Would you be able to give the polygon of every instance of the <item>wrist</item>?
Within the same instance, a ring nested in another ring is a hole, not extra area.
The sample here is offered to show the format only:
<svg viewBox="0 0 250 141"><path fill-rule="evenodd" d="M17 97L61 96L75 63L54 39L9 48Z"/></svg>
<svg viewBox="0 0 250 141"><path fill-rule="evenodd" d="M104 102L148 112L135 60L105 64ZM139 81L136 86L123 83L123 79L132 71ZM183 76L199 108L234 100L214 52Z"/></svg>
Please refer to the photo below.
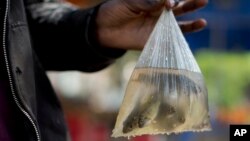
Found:
<svg viewBox="0 0 250 141"><path fill-rule="evenodd" d="M95 23L96 27L96 37L100 45L107 48L117 48L119 47L113 44L117 41L116 37L112 36L116 30L111 30L116 28L116 26L109 23L114 23L117 21L112 21L114 20L110 19L110 15L112 16L113 9L115 9L116 8L114 3L117 3L117 1L109 1L101 4L96 15Z"/></svg>
<svg viewBox="0 0 250 141"><path fill-rule="evenodd" d="M88 46L92 48L95 52L104 57L109 58L117 58L123 55L126 51L121 49L115 49L111 47L110 47L104 42L105 40L106 35L104 34L103 30L105 30L105 28L103 28L102 24L98 23L98 15L101 16L99 13L101 12L100 9L104 3L102 3L91 9L93 10L88 13L90 14L87 22L86 31L86 35L85 35Z"/></svg>

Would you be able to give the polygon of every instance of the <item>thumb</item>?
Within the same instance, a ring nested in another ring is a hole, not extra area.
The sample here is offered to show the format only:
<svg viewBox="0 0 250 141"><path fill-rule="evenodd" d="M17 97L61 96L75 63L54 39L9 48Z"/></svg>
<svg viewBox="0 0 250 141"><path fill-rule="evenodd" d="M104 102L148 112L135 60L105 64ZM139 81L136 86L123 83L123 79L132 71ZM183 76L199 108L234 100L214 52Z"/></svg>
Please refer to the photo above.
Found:
<svg viewBox="0 0 250 141"><path fill-rule="evenodd" d="M145 12L153 11L161 9L161 7L163 7L166 0L126 0L122 0L130 10L136 13ZM170 0L167 0L168 1Z"/></svg>

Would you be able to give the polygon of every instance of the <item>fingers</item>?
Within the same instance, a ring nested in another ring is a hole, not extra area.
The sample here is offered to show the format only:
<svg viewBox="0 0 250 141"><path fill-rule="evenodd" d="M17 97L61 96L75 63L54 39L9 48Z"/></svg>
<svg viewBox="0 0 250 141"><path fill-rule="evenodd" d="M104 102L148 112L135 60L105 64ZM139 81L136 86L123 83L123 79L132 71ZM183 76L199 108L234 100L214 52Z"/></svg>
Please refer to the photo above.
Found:
<svg viewBox="0 0 250 141"><path fill-rule="evenodd" d="M208 0L181 0L176 8L173 9L174 14L177 16L179 16L187 13L190 12L194 11L203 7L208 3ZM206 20L202 19L198 19L200 20L190 21L179 22L179 25L183 32L195 32L200 30L204 28L207 24Z"/></svg>
<svg viewBox="0 0 250 141"><path fill-rule="evenodd" d="M198 19L200 20L190 21L179 22L179 25L182 31L187 33L190 32L195 32L200 30L204 28L207 24L206 20L202 19Z"/></svg>
<svg viewBox="0 0 250 141"><path fill-rule="evenodd" d="M203 7L208 3L208 0L183 0L181 1L180 1L178 6L177 7L173 9L174 14L177 16L183 15L183 14L194 11Z"/></svg>
<svg viewBox="0 0 250 141"><path fill-rule="evenodd" d="M193 11L203 7L208 3L208 0L119 0L128 7L132 12L136 13L154 11L160 11L159 9L163 8L165 5L165 8L169 9L173 8L173 10L176 16L177 16Z"/></svg>

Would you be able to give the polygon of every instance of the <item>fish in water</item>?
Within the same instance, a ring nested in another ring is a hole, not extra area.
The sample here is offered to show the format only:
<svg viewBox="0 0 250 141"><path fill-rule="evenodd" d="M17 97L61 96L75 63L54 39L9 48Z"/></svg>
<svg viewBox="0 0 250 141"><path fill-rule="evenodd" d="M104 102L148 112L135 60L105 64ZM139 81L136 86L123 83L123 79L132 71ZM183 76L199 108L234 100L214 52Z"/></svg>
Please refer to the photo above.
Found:
<svg viewBox="0 0 250 141"><path fill-rule="evenodd" d="M153 121L162 120L162 122L172 128L172 124L177 125L183 124L185 121L184 111L183 113L172 106L168 102L164 101L164 94L160 91L164 91L168 85L169 91L168 95L171 95L171 93L177 93L178 96L183 95L182 93L186 92L188 94L184 96L187 97L192 93L197 94L201 91L200 90L199 86L193 81L184 75L179 74L165 73L159 73L152 75L144 74L140 74L137 79L137 81L141 81L143 83L152 83L154 79L151 77L156 77L158 82L155 82L157 84L148 84L153 85L158 89L153 93L145 95L144 101L142 103L140 99L132 111L123 123L123 133L129 133L135 129L142 128L153 123ZM191 104L188 101L187 105ZM168 122L173 121L170 123ZM156 123L159 124L161 123Z"/></svg>
<svg viewBox="0 0 250 141"><path fill-rule="evenodd" d="M157 116L160 105L161 104L161 100L154 96L158 96L156 95L152 95L151 98L146 100L146 103L142 104L138 103L134 110L132 111L123 124L123 133L127 133L132 131L132 130L137 128L141 128L148 124L151 121ZM149 95L148 97L150 97Z"/></svg>

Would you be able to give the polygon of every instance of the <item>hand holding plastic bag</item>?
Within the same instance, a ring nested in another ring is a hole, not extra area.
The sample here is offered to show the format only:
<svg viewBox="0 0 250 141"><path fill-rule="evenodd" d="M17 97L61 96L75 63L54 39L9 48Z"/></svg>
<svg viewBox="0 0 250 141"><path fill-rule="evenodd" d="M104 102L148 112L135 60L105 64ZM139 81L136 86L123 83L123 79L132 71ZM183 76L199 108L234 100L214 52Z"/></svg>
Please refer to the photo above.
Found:
<svg viewBox="0 0 250 141"><path fill-rule="evenodd" d="M209 118L207 90L199 67L176 21L172 11L164 10L148 40L129 81L123 102L119 111L114 131L112 137L128 136L126 137L147 134L162 134L177 133L187 131L202 131L211 130Z"/></svg>

